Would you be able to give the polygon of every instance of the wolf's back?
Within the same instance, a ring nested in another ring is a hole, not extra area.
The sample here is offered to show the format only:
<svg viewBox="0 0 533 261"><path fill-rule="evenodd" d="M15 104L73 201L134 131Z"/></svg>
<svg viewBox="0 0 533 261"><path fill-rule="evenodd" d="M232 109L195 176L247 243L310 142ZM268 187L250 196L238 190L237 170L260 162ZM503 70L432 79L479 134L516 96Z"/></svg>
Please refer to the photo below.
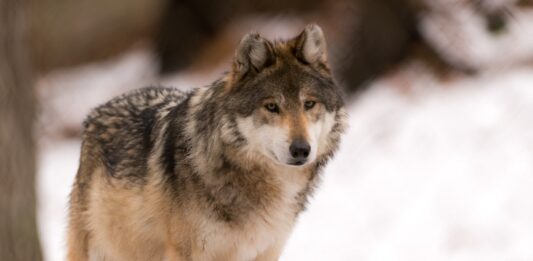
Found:
<svg viewBox="0 0 533 261"><path fill-rule="evenodd" d="M100 156L101 163L105 165L108 174L117 177L135 177L146 172L146 162L156 137L154 130L158 122L163 119L165 114L185 99L186 93L172 88L148 87L136 90L113 99L93 110L85 121L83 138L85 145L95 148Z"/></svg>

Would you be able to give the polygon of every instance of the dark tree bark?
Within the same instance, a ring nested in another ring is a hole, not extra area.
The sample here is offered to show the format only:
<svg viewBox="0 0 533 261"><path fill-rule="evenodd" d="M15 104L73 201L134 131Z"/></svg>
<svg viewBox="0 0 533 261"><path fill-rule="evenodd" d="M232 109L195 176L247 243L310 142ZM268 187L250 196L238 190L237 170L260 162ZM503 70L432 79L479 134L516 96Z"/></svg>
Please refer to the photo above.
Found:
<svg viewBox="0 0 533 261"><path fill-rule="evenodd" d="M36 221L35 153L35 147L33 133L33 125L35 113L35 98L33 93L31 72L27 57L28 51L26 47L25 36L26 27L23 12L26 1L22 0L0 0L0 260L33 261L42 259L38 237Z"/></svg>
<svg viewBox="0 0 533 261"><path fill-rule="evenodd" d="M213 39L216 33L229 23L233 18L249 14L270 14L274 15L285 14L301 14L316 9L323 0L227 0L223 1L201 0L165 0L166 4L165 11L162 15L159 27L159 32L155 39L156 45L156 50L160 60L160 67L161 73L170 73L190 66L200 50Z"/></svg>
<svg viewBox="0 0 533 261"><path fill-rule="evenodd" d="M399 62L405 57L417 38L415 13L407 1L389 0L355 0L351 11L344 11L343 15L356 18L353 25L348 26L350 29L345 43L348 48L342 50L341 58L332 65L337 68L337 74L348 92L356 94L365 89L368 83Z"/></svg>
<svg viewBox="0 0 533 261"><path fill-rule="evenodd" d="M160 15L163 0L31 0L27 7L31 15L28 19L29 35L32 64L35 71L44 73L59 69L111 58L130 49L152 37Z"/></svg>

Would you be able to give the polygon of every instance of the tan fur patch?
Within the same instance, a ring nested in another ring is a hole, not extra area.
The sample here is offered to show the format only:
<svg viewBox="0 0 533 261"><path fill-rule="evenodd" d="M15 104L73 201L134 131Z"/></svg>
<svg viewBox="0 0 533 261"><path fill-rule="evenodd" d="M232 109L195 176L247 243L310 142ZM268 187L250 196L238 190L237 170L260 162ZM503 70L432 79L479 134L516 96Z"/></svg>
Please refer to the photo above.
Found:
<svg viewBox="0 0 533 261"><path fill-rule="evenodd" d="M296 113L294 113L287 117L288 118L287 123L289 130L291 140L294 140L299 138L304 140L307 141L308 139L308 134L307 130L308 126L308 121L306 116L300 108Z"/></svg>

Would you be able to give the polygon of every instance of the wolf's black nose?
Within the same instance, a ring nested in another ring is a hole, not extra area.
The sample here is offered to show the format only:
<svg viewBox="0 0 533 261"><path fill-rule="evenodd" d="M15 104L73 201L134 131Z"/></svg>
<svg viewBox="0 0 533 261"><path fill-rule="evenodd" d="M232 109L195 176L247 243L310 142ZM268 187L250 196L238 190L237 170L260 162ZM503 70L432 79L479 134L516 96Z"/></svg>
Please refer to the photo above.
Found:
<svg viewBox="0 0 533 261"><path fill-rule="evenodd" d="M309 155L310 149L310 145L305 141L300 139L296 139L291 144L289 149L291 154L293 158L299 161L305 160Z"/></svg>

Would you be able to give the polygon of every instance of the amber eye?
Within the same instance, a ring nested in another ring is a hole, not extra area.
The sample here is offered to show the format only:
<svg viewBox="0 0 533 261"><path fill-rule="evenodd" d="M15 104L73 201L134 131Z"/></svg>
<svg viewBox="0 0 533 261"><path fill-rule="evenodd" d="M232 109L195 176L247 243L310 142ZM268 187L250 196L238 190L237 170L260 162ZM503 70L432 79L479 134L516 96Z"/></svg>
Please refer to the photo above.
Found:
<svg viewBox="0 0 533 261"><path fill-rule="evenodd" d="M277 104L273 103L269 103L265 105L265 108L270 112L275 113L279 113L279 106L278 108Z"/></svg>
<svg viewBox="0 0 533 261"><path fill-rule="evenodd" d="M306 110L310 110L311 109L315 106L316 102L314 101L305 101L304 103L304 107Z"/></svg>

